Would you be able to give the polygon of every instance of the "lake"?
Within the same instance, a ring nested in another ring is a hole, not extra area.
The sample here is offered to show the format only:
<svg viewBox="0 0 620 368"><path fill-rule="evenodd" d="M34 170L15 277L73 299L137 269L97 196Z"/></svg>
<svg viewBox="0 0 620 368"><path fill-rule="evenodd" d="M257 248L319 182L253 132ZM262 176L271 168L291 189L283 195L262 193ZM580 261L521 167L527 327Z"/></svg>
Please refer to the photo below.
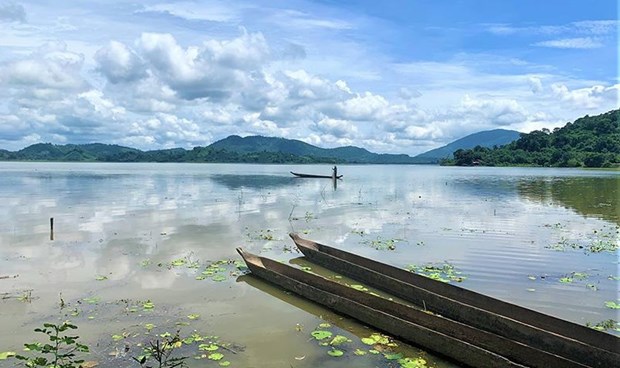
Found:
<svg viewBox="0 0 620 368"><path fill-rule="evenodd" d="M321 272L303 260L288 237L289 232L399 267L428 266L453 270L453 284L578 323L594 325L605 320L618 320L618 259L620 240L620 171L538 168L469 168L426 166L338 166L344 177L334 189L331 180L294 178L289 171L331 175L330 165L155 164L85 163L4 163L0 164L0 278L0 302L0 351L21 351L24 342L42 341L33 330L46 322L72 321L79 327L76 334L92 348L88 360L99 361L99 367L138 367L132 358L143 354L140 345L177 333L187 341L181 351L191 366L209 367L228 360L235 367L398 367L380 354L354 355L356 348L365 353L372 348L359 341L375 331L249 276L243 276L235 247ZM340 346L345 355L336 358L310 334L322 323L323 329L346 338ZM456 365L397 341L394 350L412 358L423 357L429 366L452 367ZM54 219L54 240L50 240L50 218ZM12 367L15 361L3 360L0 367ZM217 350L223 357L212 355Z"/></svg>

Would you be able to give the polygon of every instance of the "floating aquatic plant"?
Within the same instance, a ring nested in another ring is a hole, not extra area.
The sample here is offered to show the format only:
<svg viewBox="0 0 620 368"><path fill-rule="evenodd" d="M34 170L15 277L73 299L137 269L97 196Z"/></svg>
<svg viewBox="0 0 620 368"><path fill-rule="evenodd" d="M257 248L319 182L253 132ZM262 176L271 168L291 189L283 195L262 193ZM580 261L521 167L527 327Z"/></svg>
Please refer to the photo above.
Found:
<svg viewBox="0 0 620 368"><path fill-rule="evenodd" d="M414 264L406 266L405 269L412 272L428 277L432 279L448 283L448 282L452 281L459 282L465 281L466 277L462 276L462 272L456 270L454 266L447 262L442 263L428 263L422 266L419 266Z"/></svg>

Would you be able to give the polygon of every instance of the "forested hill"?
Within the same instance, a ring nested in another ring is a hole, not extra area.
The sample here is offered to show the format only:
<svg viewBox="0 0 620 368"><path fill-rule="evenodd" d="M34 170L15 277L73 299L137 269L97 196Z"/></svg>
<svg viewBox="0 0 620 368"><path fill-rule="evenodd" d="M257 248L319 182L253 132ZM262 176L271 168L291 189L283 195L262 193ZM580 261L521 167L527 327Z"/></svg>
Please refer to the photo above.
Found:
<svg viewBox="0 0 620 368"><path fill-rule="evenodd" d="M441 164L453 164L461 166L481 165L490 166L515 166L519 165L569 167L620 167L620 124L619 120L620 110L613 110L606 113L594 116L585 116L552 131L547 129L537 130L527 134L522 134L519 139L505 146L492 149L478 146L472 149L457 150L452 160L444 160Z"/></svg>
<svg viewBox="0 0 620 368"><path fill-rule="evenodd" d="M27 161L122 162L204 162L243 163L346 163L409 164L417 162L413 158L407 155L381 154L372 153L362 148L350 146L330 149L321 148L296 140L257 136L245 137L231 136L205 147L196 147L190 150L179 148L163 150L142 151L137 149L115 145L110 145L98 143L78 145L71 144L63 145L56 145L49 143L41 143L32 145L15 152L0 150L0 160L7 161L16 160Z"/></svg>
<svg viewBox="0 0 620 368"><path fill-rule="evenodd" d="M414 158L421 160L424 160L429 163L438 163L443 159L452 157L453 153L459 149L469 149L478 146L487 147L502 146L516 140L520 137L519 131L500 129L493 130L483 131L471 134L446 145L415 156Z"/></svg>

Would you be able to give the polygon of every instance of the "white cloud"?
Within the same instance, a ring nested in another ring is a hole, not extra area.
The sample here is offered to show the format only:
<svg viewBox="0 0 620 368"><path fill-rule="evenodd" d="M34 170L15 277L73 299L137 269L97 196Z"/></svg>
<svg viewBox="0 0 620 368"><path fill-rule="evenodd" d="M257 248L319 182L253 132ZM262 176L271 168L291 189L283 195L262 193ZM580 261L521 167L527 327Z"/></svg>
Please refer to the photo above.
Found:
<svg viewBox="0 0 620 368"><path fill-rule="evenodd" d="M366 92L362 95L357 95L342 102L338 102L337 104L343 117L347 119L368 121L377 119L379 115L389 104L387 100L382 96L373 94L369 92Z"/></svg>
<svg viewBox="0 0 620 368"><path fill-rule="evenodd" d="M570 90L566 85L558 83L550 85L554 95L574 108L593 109L600 109L609 104L612 104L618 100L618 96L620 89L620 84L610 86L596 85L589 87Z"/></svg>
<svg viewBox="0 0 620 368"><path fill-rule="evenodd" d="M604 44L600 40L590 37L580 37L576 38L567 38L544 41L539 42L532 44L535 46L548 47L552 48L573 49L591 49L604 47Z"/></svg>
<svg viewBox="0 0 620 368"><path fill-rule="evenodd" d="M95 55L95 59L98 64L98 69L111 83L128 82L136 80L146 76L145 68L143 63L135 52L122 43L115 41L110 41L107 46L98 50Z"/></svg>
<svg viewBox="0 0 620 368"><path fill-rule="evenodd" d="M528 83L532 92L535 94L541 92L543 89L542 82L540 78L532 76L528 78Z"/></svg>
<svg viewBox="0 0 620 368"><path fill-rule="evenodd" d="M337 138L354 138L358 131L357 127L351 121L329 118L324 118L317 122L316 126L319 131L325 134L331 135Z"/></svg>
<svg viewBox="0 0 620 368"><path fill-rule="evenodd" d="M0 82L5 84L27 88L44 88L64 90L76 90L84 87L85 83L80 73L83 63L83 56L78 54L67 51L65 44L56 44L53 46L47 45L31 55L27 58L0 65Z"/></svg>

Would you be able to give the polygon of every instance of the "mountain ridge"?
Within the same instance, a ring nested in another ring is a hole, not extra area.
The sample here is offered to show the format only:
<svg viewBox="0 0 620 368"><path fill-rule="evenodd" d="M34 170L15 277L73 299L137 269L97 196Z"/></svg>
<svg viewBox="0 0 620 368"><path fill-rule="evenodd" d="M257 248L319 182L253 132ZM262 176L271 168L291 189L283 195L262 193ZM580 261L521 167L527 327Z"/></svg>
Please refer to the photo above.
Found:
<svg viewBox="0 0 620 368"><path fill-rule="evenodd" d="M433 163L437 163L441 160L447 158L452 158L453 153L459 149L469 149L478 146L486 147L501 146L508 144L520 138L521 134L520 132L514 130L498 129L493 129L470 134L454 141L446 145L414 156L414 158L427 160Z"/></svg>

